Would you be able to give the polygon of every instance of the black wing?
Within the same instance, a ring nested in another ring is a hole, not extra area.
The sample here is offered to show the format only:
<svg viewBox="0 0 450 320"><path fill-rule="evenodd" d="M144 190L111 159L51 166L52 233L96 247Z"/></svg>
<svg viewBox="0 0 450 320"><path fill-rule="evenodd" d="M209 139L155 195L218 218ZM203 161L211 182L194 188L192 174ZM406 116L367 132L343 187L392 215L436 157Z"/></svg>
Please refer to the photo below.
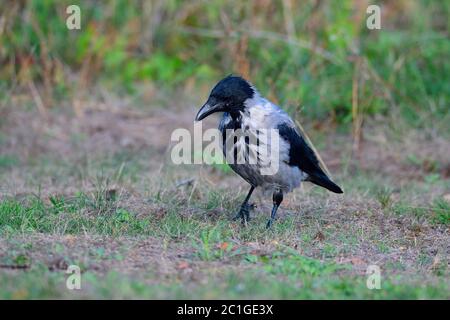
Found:
<svg viewBox="0 0 450 320"><path fill-rule="evenodd" d="M323 170L320 167L318 159L314 152L301 135L297 132L295 128L287 124L280 124L278 127L280 137L287 141L290 145L289 158L289 165L298 167L301 171L306 172L309 176L307 180L313 183L323 187L335 193L343 193L340 187L330 180Z"/></svg>

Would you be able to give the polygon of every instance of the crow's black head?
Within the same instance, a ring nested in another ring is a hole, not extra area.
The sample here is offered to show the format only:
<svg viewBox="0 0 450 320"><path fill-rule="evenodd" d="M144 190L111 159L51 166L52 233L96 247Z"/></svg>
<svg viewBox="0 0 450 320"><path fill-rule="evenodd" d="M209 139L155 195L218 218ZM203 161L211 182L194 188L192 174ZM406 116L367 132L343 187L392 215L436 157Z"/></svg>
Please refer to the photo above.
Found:
<svg viewBox="0 0 450 320"><path fill-rule="evenodd" d="M211 92L207 101L197 114L196 119L198 121L203 119L209 115L216 112L227 112L234 114L244 109L244 102L248 99L253 98L255 92L251 84L242 78L237 76L231 76L231 75L218 82Z"/></svg>

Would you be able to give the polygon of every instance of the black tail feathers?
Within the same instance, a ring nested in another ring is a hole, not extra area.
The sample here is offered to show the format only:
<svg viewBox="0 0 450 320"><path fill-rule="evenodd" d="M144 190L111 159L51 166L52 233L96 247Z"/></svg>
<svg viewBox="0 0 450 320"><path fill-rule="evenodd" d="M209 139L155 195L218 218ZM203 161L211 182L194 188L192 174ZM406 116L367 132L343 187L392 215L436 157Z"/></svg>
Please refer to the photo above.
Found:
<svg viewBox="0 0 450 320"><path fill-rule="evenodd" d="M319 174L321 175L310 176L308 180L313 183L317 185L321 186L335 193L342 194L343 192L341 188L332 181L324 174Z"/></svg>

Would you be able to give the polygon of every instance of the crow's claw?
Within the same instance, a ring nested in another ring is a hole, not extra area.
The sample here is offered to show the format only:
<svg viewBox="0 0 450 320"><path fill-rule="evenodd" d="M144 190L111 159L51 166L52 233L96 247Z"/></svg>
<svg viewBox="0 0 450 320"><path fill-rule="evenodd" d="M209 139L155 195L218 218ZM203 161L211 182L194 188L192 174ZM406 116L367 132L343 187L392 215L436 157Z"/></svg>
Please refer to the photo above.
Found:
<svg viewBox="0 0 450 320"><path fill-rule="evenodd" d="M246 224L250 219L250 210L254 209L255 205L253 204L243 204L240 209L239 211L233 219L233 221L234 221L240 218L242 220L242 224Z"/></svg>

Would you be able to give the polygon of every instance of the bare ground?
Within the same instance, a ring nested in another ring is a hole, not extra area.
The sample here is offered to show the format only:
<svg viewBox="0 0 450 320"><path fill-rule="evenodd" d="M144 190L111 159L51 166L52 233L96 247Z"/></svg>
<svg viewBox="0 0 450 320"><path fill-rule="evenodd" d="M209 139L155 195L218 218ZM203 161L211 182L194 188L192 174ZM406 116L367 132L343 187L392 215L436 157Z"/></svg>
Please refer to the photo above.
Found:
<svg viewBox="0 0 450 320"><path fill-rule="evenodd" d="M2 111L0 154L7 160L1 167L0 199L23 199L38 194L48 205L51 197L57 195L69 198L79 191L94 194L98 188L98 172L112 178L105 183L105 190L119 194L115 207L125 208L139 219L150 219L153 227L150 232L102 234L89 230L76 234L67 234L62 228L48 232L23 232L4 234L0 239L0 275L12 279L38 265L43 265L51 272L63 273L69 264L75 263L83 267L83 271L103 276L116 272L150 285L175 282L187 288L204 285L213 277L232 272L239 274L248 269L247 255L271 258L276 252L291 248L301 256L347 266L335 274L364 278L368 264L380 265L392 279L397 275L431 284L442 282L448 287L448 268L450 248L448 223L433 223L431 206L434 199L449 199L450 141L432 130L395 132L384 124L374 122L367 126L360 149L352 157L352 141L346 134L334 135L332 130L310 131L310 137L317 143L323 159L346 192L344 196L331 195L310 186L304 186L287 197L282 207L275 232L265 232L262 227L270 209L271 202L256 196L257 209L251 214L255 217L248 228L229 220L248 186L234 174L206 166L174 166L170 161L170 135L173 129L182 127L192 130L195 108L182 109L176 106L171 111L161 108L148 112L128 108L91 103L76 115L65 109L42 116L33 111L21 112L10 108ZM189 234L189 226L184 230L183 221L195 222L192 232L198 228L213 230L217 224L222 233L218 240L209 244L213 257L205 256L205 241L199 239L200 233ZM25 261L18 265L14 258L24 254ZM215 189L219 194L213 202L210 195ZM63 289L55 295L70 297ZM124 166L127 171L114 179ZM155 201L155 195L159 197L169 201ZM178 223L171 218L174 214L179 217ZM204 126L216 125L213 120ZM90 298L96 294L82 293ZM262 268L258 263L253 270ZM18 293L9 287L8 292ZM97 213L86 211L87 215ZM142 276L149 273L155 276Z"/></svg>

